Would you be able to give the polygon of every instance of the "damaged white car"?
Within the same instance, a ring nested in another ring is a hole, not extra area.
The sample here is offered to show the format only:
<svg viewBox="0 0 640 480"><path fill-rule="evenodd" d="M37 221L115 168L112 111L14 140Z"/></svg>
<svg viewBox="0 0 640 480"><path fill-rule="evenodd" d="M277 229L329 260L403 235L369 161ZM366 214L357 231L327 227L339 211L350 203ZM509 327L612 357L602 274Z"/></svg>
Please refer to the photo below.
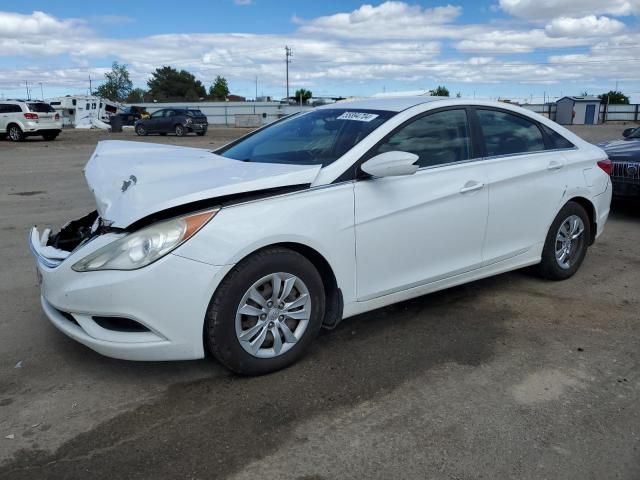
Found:
<svg viewBox="0 0 640 480"><path fill-rule="evenodd" d="M96 201L96 210L55 232L32 230L29 243L37 261L44 312L59 330L104 355L131 360L200 359L208 351L234 372L260 375L286 366L300 358L322 326L332 327L346 317L462 283L532 265L546 278L558 280L573 276L607 220L611 195L607 154L545 118L511 105L429 97L401 97L348 102L331 105L283 120L252 133L216 151L119 141L101 141L84 171Z"/></svg>

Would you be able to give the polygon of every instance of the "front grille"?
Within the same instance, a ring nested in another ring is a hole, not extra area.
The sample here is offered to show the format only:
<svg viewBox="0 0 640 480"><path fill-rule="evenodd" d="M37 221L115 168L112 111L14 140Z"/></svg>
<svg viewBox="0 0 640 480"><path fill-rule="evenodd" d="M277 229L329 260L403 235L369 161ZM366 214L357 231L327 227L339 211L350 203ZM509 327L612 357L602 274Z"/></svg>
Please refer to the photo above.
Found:
<svg viewBox="0 0 640 480"><path fill-rule="evenodd" d="M613 170L611 176L616 178L620 178L632 180L640 180L640 163L636 162L621 162L613 161Z"/></svg>

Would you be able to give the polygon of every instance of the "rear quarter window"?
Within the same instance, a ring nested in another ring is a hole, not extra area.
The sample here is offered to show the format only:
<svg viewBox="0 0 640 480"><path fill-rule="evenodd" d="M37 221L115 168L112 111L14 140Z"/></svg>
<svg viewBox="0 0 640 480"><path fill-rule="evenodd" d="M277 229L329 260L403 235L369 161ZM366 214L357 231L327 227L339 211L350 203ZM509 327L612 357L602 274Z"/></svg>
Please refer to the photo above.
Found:
<svg viewBox="0 0 640 480"><path fill-rule="evenodd" d="M546 125L541 125L541 127L544 131L550 144L549 149L570 149L575 147L575 145L560 134Z"/></svg>

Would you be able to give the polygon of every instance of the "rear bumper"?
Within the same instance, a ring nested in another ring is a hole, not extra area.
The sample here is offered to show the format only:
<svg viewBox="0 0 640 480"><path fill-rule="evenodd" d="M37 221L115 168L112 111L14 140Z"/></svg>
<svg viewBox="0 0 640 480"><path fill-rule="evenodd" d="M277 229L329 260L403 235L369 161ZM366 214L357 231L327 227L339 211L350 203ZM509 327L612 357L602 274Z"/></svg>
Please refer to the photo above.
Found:
<svg viewBox="0 0 640 480"><path fill-rule="evenodd" d="M592 198L595 207L595 211L597 228L594 239L597 239L602 234L610 212L610 206L612 198L612 192L613 190L611 180L607 180L607 186L604 192Z"/></svg>

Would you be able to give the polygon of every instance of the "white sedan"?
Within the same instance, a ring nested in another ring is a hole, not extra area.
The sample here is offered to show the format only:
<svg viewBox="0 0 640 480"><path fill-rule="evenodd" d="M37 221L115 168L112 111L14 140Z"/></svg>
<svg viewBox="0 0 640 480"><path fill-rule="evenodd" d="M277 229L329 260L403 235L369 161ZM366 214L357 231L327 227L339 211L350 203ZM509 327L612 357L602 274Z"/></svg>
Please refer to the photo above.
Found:
<svg viewBox="0 0 640 480"><path fill-rule="evenodd" d="M98 209L55 232L32 230L29 243L37 261L44 312L60 331L106 356L133 360L201 359L208 351L231 370L245 374L261 374L283 368L300 358L322 326L332 327L345 318L417 296L530 265L543 276L556 281L572 277L583 261L589 247L603 231L611 203L610 162L604 152L544 117L508 104L432 97L403 97L362 100L333 104L271 124L213 152L201 149L117 141L101 141L84 170Z"/></svg>

